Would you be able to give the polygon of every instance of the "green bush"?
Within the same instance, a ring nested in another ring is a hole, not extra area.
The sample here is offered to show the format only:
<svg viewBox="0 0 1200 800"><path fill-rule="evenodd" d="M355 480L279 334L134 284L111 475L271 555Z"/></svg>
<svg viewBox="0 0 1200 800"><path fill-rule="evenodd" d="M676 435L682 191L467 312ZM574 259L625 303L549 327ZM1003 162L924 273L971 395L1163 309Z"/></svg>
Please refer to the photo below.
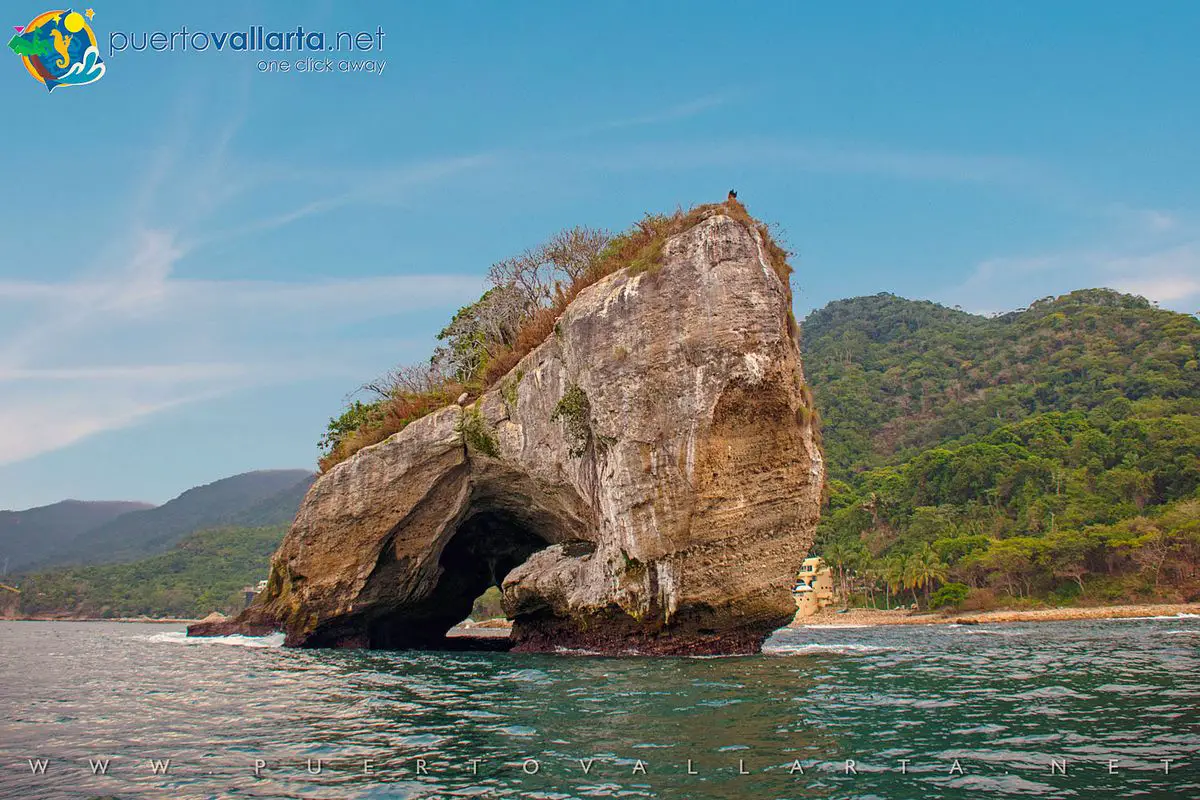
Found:
<svg viewBox="0 0 1200 800"><path fill-rule="evenodd" d="M584 453L591 436L590 417L590 403L585 390L572 383L557 404L551 420L562 420L571 456L579 456Z"/></svg>
<svg viewBox="0 0 1200 800"><path fill-rule="evenodd" d="M1056 588L1047 595L1048 602L1055 605L1073 605L1077 603L1082 594L1080 588L1076 583L1070 582L1066 582Z"/></svg>
<svg viewBox="0 0 1200 800"><path fill-rule="evenodd" d="M364 403L360 401L354 401L339 417L330 419L326 430L318 444L323 454L328 454L348 436L363 427L377 424L382 418L383 413L382 402Z"/></svg>
<svg viewBox="0 0 1200 800"><path fill-rule="evenodd" d="M487 424L476 407L465 412L458 426L458 430L463 436L468 449L496 458L500 457L499 446Z"/></svg>
<svg viewBox="0 0 1200 800"><path fill-rule="evenodd" d="M944 585L932 594L930 601L930 608L935 609L947 607L957 607L965 601L970 590L965 584L952 582Z"/></svg>
<svg viewBox="0 0 1200 800"><path fill-rule="evenodd" d="M518 400L518 393L519 385L524 376L524 370L517 369L515 374L505 379L501 384L500 390L510 414L516 411Z"/></svg>

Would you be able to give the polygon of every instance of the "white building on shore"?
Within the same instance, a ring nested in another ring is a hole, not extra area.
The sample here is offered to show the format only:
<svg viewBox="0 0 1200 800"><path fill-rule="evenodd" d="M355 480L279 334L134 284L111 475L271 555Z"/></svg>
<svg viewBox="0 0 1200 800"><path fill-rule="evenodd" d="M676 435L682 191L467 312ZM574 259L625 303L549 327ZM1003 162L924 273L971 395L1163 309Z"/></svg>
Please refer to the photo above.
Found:
<svg viewBox="0 0 1200 800"><path fill-rule="evenodd" d="M807 617L832 604L834 599L833 589L834 585L832 571L820 557L811 557L804 560L796 578L796 583L793 589L793 595L796 601L798 618Z"/></svg>

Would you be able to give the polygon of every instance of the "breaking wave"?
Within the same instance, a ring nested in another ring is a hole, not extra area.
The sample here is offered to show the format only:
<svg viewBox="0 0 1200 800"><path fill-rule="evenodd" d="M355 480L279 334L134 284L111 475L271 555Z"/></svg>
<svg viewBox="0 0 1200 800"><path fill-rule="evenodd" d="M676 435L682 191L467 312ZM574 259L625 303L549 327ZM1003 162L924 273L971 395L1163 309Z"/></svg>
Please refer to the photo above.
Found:
<svg viewBox="0 0 1200 800"><path fill-rule="evenodd" d="M173 631L154 634L138 638L149 642L191 645L220 644L256 648L274 648L283 646L285 634L277 633L259 637L236 635L205 637L189 637L185 632Z"/></svg>
<svg viewBox="0 0 1200 800"><path fill-rule="evenodd" d="M806 644L788 644L770 645L763 647L764 655L785 656L826 655L864 655L876 653L891 652L894 648L889 647L849 643L841 643L821 644L810 643Z"/></svg>

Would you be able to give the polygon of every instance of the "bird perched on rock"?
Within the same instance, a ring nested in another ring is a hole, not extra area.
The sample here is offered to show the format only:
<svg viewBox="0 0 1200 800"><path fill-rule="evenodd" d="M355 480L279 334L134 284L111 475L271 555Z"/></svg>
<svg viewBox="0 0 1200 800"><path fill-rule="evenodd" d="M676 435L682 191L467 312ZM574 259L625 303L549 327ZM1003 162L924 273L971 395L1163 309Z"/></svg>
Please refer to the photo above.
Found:
<svg viewBox="0 0 1200 800"><path fill-rule="evenodd" d="M737 194L736 190L729 190L727 200L730 201L737 201Z"/></svg>

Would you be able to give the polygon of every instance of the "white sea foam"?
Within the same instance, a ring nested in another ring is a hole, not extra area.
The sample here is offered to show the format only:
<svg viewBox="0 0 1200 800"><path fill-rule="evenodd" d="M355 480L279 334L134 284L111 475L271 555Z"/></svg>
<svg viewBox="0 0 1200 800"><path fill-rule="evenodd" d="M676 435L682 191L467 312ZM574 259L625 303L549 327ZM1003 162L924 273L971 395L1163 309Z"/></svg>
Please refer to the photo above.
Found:
<svg viewBox="0 0 1200 800"><path fill-rule="evenodd" d="M1142 616L1134 617L1119 617L1099 618L1095 621L1124 621L1167 620L1195 619L1200 618L1200 614L1181 613L1170 615Z"/></svg>
<svg viewBox="0 0 1200 800"><path fill-rule="evenodd" d="M763 651L764 655L783 656L826 655L864 655L891 651L895 648L849 643L820 644L809 643L797 645L782 644L764 647Z"/></svg>
<svg viewBox="0 0 1200 800"><path fill-rule="evenodd" d="M732 658L739 658L744 657L744 654L731 653L729 654L709 654L687 655L686 658L697 660L706 660Z"/></svg>
<svg viewBox="0 0 1200 800"><path fill-rule="evenodd" d="M279 633L258 637L252 637L237 635L202 637L189 637L183 632L174 631L154 634L137 638L150 642L191 645L220 644L256 648L267 648L282 647L285 638L284 634Z"/></svg>
<svg viewBox="0 0 1200 800"><path fill-rule="evenodd" d="M553 649L555 654L564 655L591 656L602 656L606 654L599 651L577 648L572 648L561 646L557 646ZM624 655L637 655L637 651L630 651Z"/></svg>

